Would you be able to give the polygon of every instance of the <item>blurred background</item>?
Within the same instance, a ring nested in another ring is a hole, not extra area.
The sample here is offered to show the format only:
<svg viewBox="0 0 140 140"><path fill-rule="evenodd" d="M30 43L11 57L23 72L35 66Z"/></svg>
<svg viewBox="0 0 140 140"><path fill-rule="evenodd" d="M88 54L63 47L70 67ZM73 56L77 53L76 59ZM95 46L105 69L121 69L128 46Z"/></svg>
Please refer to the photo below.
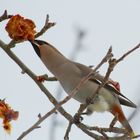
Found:
<svg viewBox="0 0 140 140"><path fill-rule="evenodd" d="M47 13L50 17L50 21L58 23L54 27L48 30L49 31L39 38L47 41L56 47L63 54L68 57L86 65L91 65L96 66L106 53L109 47L112 46L114 55L117 58L133 47L140 43L140 15L139 17L140 9L140 0L119 0L115 1L109 0L104 1L102 0L86 0L88 1L74 0L69 1L63 0L56 1L52 0L31 1L25 0L24 1L12 0L10 3L9 0L0 1L0 14L1 16L6 8L9 14L19 14L34 21L36 25L36 31L39 31L43 27ZM6 98L6 100L14 109L19 111L20 115L18 121L12 123L12 132L9 136L5 133L2 127L2 120L0 120L0 140L15 140L24 131L37 121L39 113L43 115L49 111L53 106L32 80L25 74L21 74L21 70L0 48L0 99ZM140 101L139 91L140 89L140 50L137 50L127 57L123 62L119 63L111 75L111 78L120 83L122 93L138 105ZM61 140L63 139L68 122L64 117L59 114L54 114L41 124L41 128L33 131L28 136L23 139L27 140ZM51 75L37 56L31 46L28 42L26 42L17 45L13 50L18 57L35 73L39 75L47 73L50 77ZM83 122L89 125L95 126L108 127L113 115L107 113L95 113L91 116L85 117ZM62 100L67 95L61 88L58 82L44 82L46 87L58 100ZM70 133L70 139L92 140L91 138L73 125L72 130ZM130 123L136 134L140 134L139 119L140 117L139 108L138 108ZM63 106L70 114L74 115L79 106L78 102L72 99ZM7 43L11 40L4 29L7 21L0 23L0 39ZM123 107L123 110L128 118L133 113L134 109ZM107 64L100 69L100 73L105 74L107 68Z"/></svg>

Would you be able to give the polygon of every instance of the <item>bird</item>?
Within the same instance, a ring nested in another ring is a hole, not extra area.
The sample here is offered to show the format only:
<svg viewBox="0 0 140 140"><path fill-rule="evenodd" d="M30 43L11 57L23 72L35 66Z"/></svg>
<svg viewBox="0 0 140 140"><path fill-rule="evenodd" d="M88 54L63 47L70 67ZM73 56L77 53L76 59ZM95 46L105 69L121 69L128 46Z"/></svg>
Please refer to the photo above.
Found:
<svg viewBox="0 0 140 140"><path fill-rule="evenodd" d="M35 39L34 41L30 41L36 53L49 71L55 76L60 83L64 90L67 94L70 94L73 89L80 83L81 79L87 75L93 70L92 68L80 63L70 60L66 57L52 45L45 41L41 40L37 40ZM124 105L129 107L136 108L136 105L121 93L120 92L119 90L108 83L105 86L100 89L99 93L95 98L94 103L88 105L87 108L86 114L89 115L93 113L94 112L103 112L107 111L111 113L112 113L115 117L116 115L118 120L127 131L131 138L132 138L136 135L135 134L133 130L123 112L121 105ZM81 87L74 96L73 98L81 103L85 103L87 98L94 94L96 90L101 83L104 78L105 77L100 74L95 75L97 76L92 77L82 86Z"/></svg>

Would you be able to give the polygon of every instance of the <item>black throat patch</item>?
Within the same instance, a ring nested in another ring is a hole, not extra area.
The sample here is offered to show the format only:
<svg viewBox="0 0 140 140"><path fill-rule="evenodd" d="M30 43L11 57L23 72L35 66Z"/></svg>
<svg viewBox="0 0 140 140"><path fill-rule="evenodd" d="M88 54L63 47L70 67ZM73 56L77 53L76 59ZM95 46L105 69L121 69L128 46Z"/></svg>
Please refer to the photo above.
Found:
<svg viewBox="0 0 140 140"><path fill-rule="evenodd" d="M35 51L40 58L41 56L40 51L37 45L37 44L34 43L30 41L30 42L32 45Z"/></svg>

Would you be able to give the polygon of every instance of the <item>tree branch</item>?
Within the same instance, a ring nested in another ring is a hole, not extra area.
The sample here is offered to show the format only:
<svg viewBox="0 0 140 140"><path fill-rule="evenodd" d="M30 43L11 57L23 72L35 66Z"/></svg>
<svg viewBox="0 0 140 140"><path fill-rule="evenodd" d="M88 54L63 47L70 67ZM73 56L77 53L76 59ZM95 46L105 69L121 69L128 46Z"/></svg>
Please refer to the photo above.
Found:
<svg viewBox="0 0 140 140"><path fill-rule="evenodd" d="M14 15L9 15L8 16L7 11L6 9L1 17L0 15L0 22L1 22L12 17Z"/></svg>
<svg viewBox="0 0 140 140"><path fill-rule="evenodd" d="M124 59L126 57L137 49L140 48L140 43L135 46L135 47L128 51L119 58L116 63L118 63Z"/></svg>
<svg viewBox="0 0 140 140"><path fill-rule="evenodd" d="M69 133L70 133L73 122L70 122L69 120L69 124L66 131L64 138L64 140L69 140Z"/></svg>
<svg viewBox="0 0 140 140"><path fill-rule="evenodd" d="M53 109L45 114L45 115L41 117L41 115L38 120L35 124L34 124L28 129L21 134L17 139L17 140L21 140L27 135L33 131L35 129L40 128L40 126L39 125L46 119L51 115L54 113L55 113L56 109L55 108Z"/></svg>
<svg viewBox="0 0 140 140"><path fill-rule="evenodd" d="M49 22L49 15L47 15L46 18L45 24L41 30L35 35L35 38L37 38L42 35L50 28L56 25L56 23L54 22Z"/></svg>

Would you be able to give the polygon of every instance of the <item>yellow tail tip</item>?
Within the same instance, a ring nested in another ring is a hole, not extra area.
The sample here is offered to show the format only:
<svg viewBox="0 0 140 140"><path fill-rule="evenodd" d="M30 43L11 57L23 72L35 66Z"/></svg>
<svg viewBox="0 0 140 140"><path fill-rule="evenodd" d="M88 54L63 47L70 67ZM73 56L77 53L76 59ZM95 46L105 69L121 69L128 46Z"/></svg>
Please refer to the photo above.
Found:
<svg viewBox="0 0 140 140"><path fill-rule="evenodd" d="M135 133L133 131L130 136L131 136L131 139L139 138L140 136L140 135L135 135Z"/></svg>
<svg viewBox="0 0 140 140"><path fill-rule="evenodd" d="M136 136L134 132L131 132L130 136L131 138L135 138Z"/></svg>

